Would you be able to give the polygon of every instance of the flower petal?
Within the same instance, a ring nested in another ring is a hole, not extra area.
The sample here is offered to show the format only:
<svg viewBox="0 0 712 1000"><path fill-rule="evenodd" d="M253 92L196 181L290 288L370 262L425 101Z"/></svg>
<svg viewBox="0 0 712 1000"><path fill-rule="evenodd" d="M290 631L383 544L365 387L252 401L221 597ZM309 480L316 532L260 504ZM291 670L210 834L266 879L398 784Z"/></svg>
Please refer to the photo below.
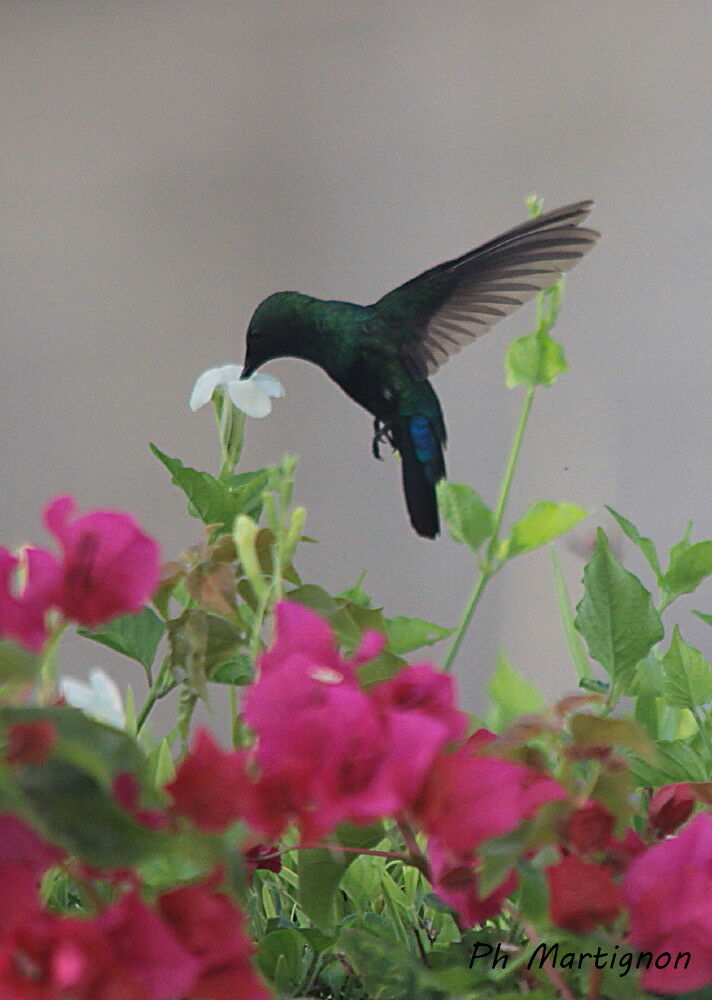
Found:
<svg viewBox="0 0 712 1000"><path fill-rule="evenodd" d="M275 398L283 398L285 394L282 384L274 377L264 374L254 374L251 379L269 396Z"/></svg>
<svg viewBox="0 0 712 1000"><path fill-rule="evenodd" d="M242 366L234 365L226 365L207 370L200 375L196 381L192 391L189 403L190 409L194 412L210 401L216 388L239 378L242 373Z"/></svg>
<svg viewBox="0 0 712 1000"><path fill-rule="evenodd" d="M234 405L248 416L255 418L263 418L271 412L272 406L270 396L252 379L247 379L243 381L239 380L229 382L227 386L227 392Z"/></svg>

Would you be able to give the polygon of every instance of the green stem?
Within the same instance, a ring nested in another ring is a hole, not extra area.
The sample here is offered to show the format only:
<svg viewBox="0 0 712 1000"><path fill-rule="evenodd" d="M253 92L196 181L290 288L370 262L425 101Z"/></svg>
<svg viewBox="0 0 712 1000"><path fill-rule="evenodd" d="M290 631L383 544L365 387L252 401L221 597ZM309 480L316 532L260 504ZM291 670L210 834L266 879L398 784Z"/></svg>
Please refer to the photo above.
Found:
<svg viewBox="0 0 712 1000"><path fill-rule="evenodd" d="M707 726L705 724L705 720L701 716L699 709L693 709L693 713L699 732L708 754L708 762L712 762L712 744Z"/></svg>
<svg viewBox="0 0 712 1000"><path fill-rule="evenodd" d="M163 687L164 676L164 672L161 670L151 687L146 700L136 720L136 734L140 732L148 717L156 701L163 697L172 691L178 686L177 682L173 682L167 687Z"/></svg>
<svg viewBox="0 0 712 1000"><path fill-rule="evenodd" d="M61 638L68 624L64 619L60 619L54 626L51 631L41 657L41 679L43 696L50 697L54 696L57 680L57 654Z"/></svg>
<svg viewBox="0 0 712 1000"><path fill-rule="evenodd" d="M525 431L527 426L535 394L535 387L529 387L525 397L501 486L497 505L494 516L493 530L484 561L449 650L442 669L447 672L451 669L471 620L488 582L502 564L495 561L496 553L499 543L499 536Z"/></svg>

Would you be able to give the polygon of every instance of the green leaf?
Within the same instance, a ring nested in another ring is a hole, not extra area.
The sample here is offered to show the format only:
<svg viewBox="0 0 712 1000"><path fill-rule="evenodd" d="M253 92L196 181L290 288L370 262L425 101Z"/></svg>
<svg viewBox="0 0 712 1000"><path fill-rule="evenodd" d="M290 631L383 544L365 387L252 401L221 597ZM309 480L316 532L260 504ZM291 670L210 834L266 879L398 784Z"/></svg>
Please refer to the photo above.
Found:
<svg viewBox="0 0 712 1000"><path fill-rule="evenodd" d="M516 339L510 345L505 359L506 379L507 387L525 386L532 387L540 385L549 386L554 384L560 375L568 370L562 347L543 329L534 334L526 335Z"/></svg>
<svg viewBox="0 0 712 1000"><path fill-rule="evenodd" d="M579 634L575 628L573 611L556 550L552 546L551 556L555 581L559 611L563 629L569 652L576 669L580 681L590 679L591 669Z"/></svg>
<svg viewBox="0 0 712 1000"><path fill-rule="evenodd" d="M693 710L712 701L712 668L700 652L684 642L681 637L678 626L675 626L670 646L663 658L662 663L665 675L664 684L664 694L667 701L671 706Z"/></svg>
<svg viewBox="0 0 712 1000"><path fill-rule="evenodd" d="M32 653L10 640L0 640L0 684L4 684L9 682L32 683L39 674L41 662L39 656Z"/></svg>
<svg viewBox="0 0 712 1000"><path fill-rule="evenodd" d="M697 752L684 740L668 741L660 741L655 746L657 759L651 762L645 761L636 756L629 756L630 765L638 786L651 787L655 788L674 783L693 781L702 782L709 780L704 763Z"/></svg>
<svg viewBox="0 0 712 1000"><path fill-rule="evenodd" d="M477 552L485 540L491 537L493 529L493 514L475 491L469 486L449 482L443 479L439 481L436 487L437 499L440 514L447 523L454 540L466 544L473 552Z"/></svg>
<svg viewBox="0 0 712 1000"><path fill-rule="evenodd" d="M610 513L626 536L639 548L655 575L658 582L662 579L662 572L656 550L652 540L644 536L641 536L638 530L632 523L609 506L606 505L605 509Z"/></svg>
<svg viewBox="0 0 712 1000"><path fill-rule="evenodd" d="M210 675L210 681L238 686L245 686L251 684L255 678L255 670L251 659L247 653L239 653L234 657L228 660Z"/></svg>
<svg viewBox="0 0 712 1000"><path fill-rule="evenodd" d="M577 748L585 750L603 746L628 750L645 759L654 759L653 749L646 735L638 724L632 720L607 718L582 713L572 717L570 721L570 730Z"/></svg>
<svg viewBox="0 0 712 1000"><path fill-rule="evenodd" d="M577 608L575 625L586 641L591 657L601 664L614 681L619 679L646 656L654 644L662 639L664 632L660 618L652 603L650 594L633 574L624 569L611 551L605 533L599 527L595 553L584 571L584 596Z"/></svg>
<svg viewBox="0 0 712 1000"><path fill-rule="evenodd" d="M231 477L225 484L207 473L196 470L184 465L181 461L166 455L151 443L151 450L171 474L173 483L183 491L189 500L188 512L208 525L218 525L223 531L230 532L237 516L242 513L257 519L262 509L262 493L267 488L270 469L263 469Z"/></svg>
<svg viewBox="0 0 712 1000"><path fill-rule="evenodd" d="M708 625L712 626L712 615L701 612L696 610L692 610L691 613L695 615Z"/></svg>
<svg viewBox="0 0 712 1000"><path fill-rule="evenodd" d="M95 630L81 628L77 630L79 634L116 651L136 661L148 671L152 666L158 645L165 631L165 624L148 606L136 614L121 616Z"/></svg>
<svg viewBox="0 0 712 1000"><path fill-rule="evenodd" d="M478 894L481 900L491 894L507 877L510 871L515 868L527 845L528 824L525 822L509 834L487 840L478 850L481 863L478 879Z"/></svg>
<svg viewBox="0 0 712 1000"><path fill-rule="evenodd" d="M61 760L51 759L45 764L15 769L14 782L20 791L30 816L51 839L89 864L101 869L131 867L166 848L169 842L168 838L137 823L115 803L114 796L85 771Z"/></svg>
<svg viewBox="0 0 712 1000"><path fill-rule="evenodd" d="M456 628L447 628L416 618L395 617L390 619L385 619L385 625L389 651L397 655L402 655L424 647L432 645L452 634Z"/></svg>
<svg viewBox="0 0 712 1000"><path fill-rule="evenodd" d="M244 641L243 635L234 625L222 618L197 609L188 609L179 617L168 622L167 626L170 649L170 664L173 675L178 682L188 683L193 691L205 696L205 681L212 678L219 668L233 661L238 650Z"/></svg>
<svg viewBox="0 0 712 1000"><path fill-rule="evenodd" d="M284 928L269 933L260 941L257 956L257 963L264 976L273 983L277 980L278 966L281 958L284 967L280 984L280 988L291 995L298 985L301 978L301 958L306 942L299 930L295 928Z"/></svg>
<svg viewBox="0 0 712 1000"><path fill-rule="evenodd" d="M382 824L365 827L358 827L343 823L336 831L336 843L333 850L311 850L299 852L298 865L299 883L298 898L306 913L318 928L328 933L334 928L336 915L334 901L337 889L345 871L359 855L355 853L338 853L338 844L363 849L372 849L384 836Z"/></svg>
<svg viewBox="0 0 712 1000"><path fill-rule="evenodd" d="M511 537L507 551L508 558L536 549L552 541L569 530L575 525L588 516L588 512L573 504L546 502L542 501L532 505L520 520L513 525Z"/></svg>
<svg viewBox="0 0 712 1000"><path fill-rule="evenodd" d="M693 592L706 577L712 574L712 541L704 541L688 546L682 551L675 552L671 551L671 558L670 565L663 578L663 584L666 591L673 597L683 594Z"/></svg>
<svg viewBox="0 0 712 1000"><path fill-rule="evenodd" d="M145 774L146 764L145 756L135 741L124 732L90 718L77 709L67 706L59 706L51 708L18 708L3 705L0 709L0 728L4 729L15 723L50 722L57 732L57 742L53 755L59 756L90 774L99 782L110 787L117 774L128 770L137 775Z"/></svg>
<svg viewBox="0 0 712 1000"><path fill-rule="evenodd" d="M538 690L518 672L510 666L503 654L500 653L488 687L488 692L493 704L487 719L487 728L500 733L519 716L541 712L544 708L544 701Z"/></svg>

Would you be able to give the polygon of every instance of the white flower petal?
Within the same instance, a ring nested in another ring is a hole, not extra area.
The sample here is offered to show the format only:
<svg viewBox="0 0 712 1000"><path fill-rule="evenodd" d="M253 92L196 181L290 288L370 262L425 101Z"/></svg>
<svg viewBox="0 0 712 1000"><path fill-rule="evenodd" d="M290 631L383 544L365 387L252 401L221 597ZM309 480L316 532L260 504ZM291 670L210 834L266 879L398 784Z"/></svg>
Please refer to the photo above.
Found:
<svg viewBox="0 0 712 1000"><path fill-rule="evenodd" d="M189 403L190 409L194 412L210 401L216 388L239 378L242 373L242 366L234 365L226 365L207 370L200 375L196 381L192 391Z"/></svg>
<svg viewBox="0 0 712 1000"><path fill-rule="evenodd" d="M68 703L96 719L120 729L125 727L125 715L121 695L115 683L103 670L95 669L90 672L88 684L71 677L60 678L58 689Z"/></svg>
<svg viewBox="0 0 712 1000"><path fill-rule="evenodd" d="M275 378L271 376L263 374L255 374L250 378L269 396L275 398L283 398L285 394L282 384Z"/></svg>
<svg viewBox="0 0 712 1000"><path fill-rule="evenodd" d="M272 406L270 397L256 382L252 377L243 381L238 380L230 382L227 387L228 395L235 406L247 415L254 418L264 418L271 412Z"/></svg>

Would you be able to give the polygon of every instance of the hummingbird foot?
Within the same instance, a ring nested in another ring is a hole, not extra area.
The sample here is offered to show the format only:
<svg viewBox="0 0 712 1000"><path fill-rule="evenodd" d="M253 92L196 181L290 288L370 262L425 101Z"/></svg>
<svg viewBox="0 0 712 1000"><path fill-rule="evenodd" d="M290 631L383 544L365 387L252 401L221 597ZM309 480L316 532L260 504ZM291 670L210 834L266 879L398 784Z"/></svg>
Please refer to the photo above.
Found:
<svg viewBox="0 0 712 1000"><path fill-rule="evenodd" d="M387 441L395 451L395 443L392 425L381 422L377 417L374 421L374 436L372 444L372 451L375 458L381 461L380 445Z"/></svg>

